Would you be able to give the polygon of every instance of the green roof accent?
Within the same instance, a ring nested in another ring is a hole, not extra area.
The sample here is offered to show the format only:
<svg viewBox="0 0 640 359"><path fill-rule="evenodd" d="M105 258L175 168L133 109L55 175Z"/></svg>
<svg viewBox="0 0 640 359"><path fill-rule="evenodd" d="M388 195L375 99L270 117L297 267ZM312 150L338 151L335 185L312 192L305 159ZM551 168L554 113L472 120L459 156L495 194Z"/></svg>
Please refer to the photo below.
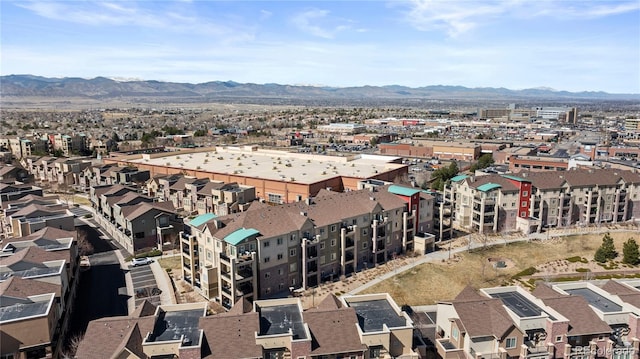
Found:
<svg viewBox="0 0 640 359"><path fill-rule="evenodd" d="M484 192L486 192L499 188L501 188L501 185L493 183L487 183L477 187L477 190Z"/></svg>
<svg viewBox="0 0 640 359"><path fill-rule="evenodd" d="M523 178L511 175L502 175L502 177L512 180L520 182L525 182L528 181Z"/></svg>
<svg viewBox="0 0 640 359"><path fill-rule="evenodd" d="M255 229L251 228L242 228L235 231L228 235L223 240L232 245L237 245L241 242L249 237L250 237L259 233L260 232Z"/></svg>
<svg viewBox="0 0 640 359"><path fill-rule="evenodd" d="M469 177L470 176L466 175L462 174L463 175L458 175L451 178L451 181L454 182L458 182L463 180Z"/></svg>
<svg viewBox="0 0 640 359"><path fill-rule="evenodd" d="M189 225L193 226L194 227L198 227L207 222L217 217L215 214L211 213L205 213L194 218L189 221Z"/></svg>
<svg viewBox="0 0 640 359"><path fill-rule="evenodd" d="M398 195L406 196L410 197L415 194L420 192L420 189L417 189L406 187L396 185L392 185L388 187L388 192Z"/></svg>

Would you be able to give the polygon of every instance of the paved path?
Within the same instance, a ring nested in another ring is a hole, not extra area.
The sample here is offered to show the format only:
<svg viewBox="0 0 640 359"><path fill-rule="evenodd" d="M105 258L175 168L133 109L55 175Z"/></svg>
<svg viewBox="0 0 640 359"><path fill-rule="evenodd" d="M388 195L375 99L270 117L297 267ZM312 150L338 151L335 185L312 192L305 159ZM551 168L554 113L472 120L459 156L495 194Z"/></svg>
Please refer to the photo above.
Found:
<svg viewBox="0 0 640 359"><path fill-rule="evenodd" d="M365 290L375 285L400 273L404 272L424 263L437 262L448 259L454 256L455 254L473 249L484 247L485 243L478 242L474 240L471 240L470 244L453 248L449 250L445 249L438 251L429 253L417 260L404 266L397 268L380 276L361 286L352 290L347 293L353 295ZM486 245L488 247L498 245L503 245L512 243L529 241L529 237L521 237L518 238L487 242ZM472 237L468 236L467 235L467 244Z"/></svg>
<svg viewBox="0 0 640 359"><path fill-rule="evenodd" d="M609 232L629 232L637 229L638 227L634 225L621 225L603 226L578 227L573 227L558 229L552 229L547 233L533 233L528 236L520 235L515 237L506 235L495 237L486 237L477 234L473 234L458 238L453 241L458 243L455 248L447 249L445 244L441 250L427 254L415 261L386 273L346 293L352 295L363 291L383 281L403 272L425 263L436 262L449 259L458 253L474 249L480 248L484 246L489 247L497 245L505 245L510 243L523 242L534 240L544 241L562 237L583 234L603 234ZM466 244L460 245L461 242Z"/></svg>

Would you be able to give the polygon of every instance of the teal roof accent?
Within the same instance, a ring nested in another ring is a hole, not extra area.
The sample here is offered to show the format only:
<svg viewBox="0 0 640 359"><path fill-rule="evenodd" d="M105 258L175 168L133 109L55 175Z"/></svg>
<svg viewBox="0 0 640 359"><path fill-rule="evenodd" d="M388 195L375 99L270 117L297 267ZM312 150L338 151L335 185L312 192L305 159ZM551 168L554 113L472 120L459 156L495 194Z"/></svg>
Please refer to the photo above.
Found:
<svg viewBox="0 0 640 359"><path fill-rule="evenodd" d="M413 195L420 192L420 189L417 189L406 187L396 185L392 185L388 187L388 192L399 195L411 197Z"/></svg>
<svg viewBox="0 0 640 359"><path fill-rule="evenodd" d="M497 188L501 188L501 185L494 183L487 183L477 187L477 190L484 192L487 192L493 190Z"/></svg>
<svg viewBox="0 0 640 359"><path fill-rule="evenodd" d="M242 228L233 232L225 237L223 240L232 245L237 245L245 239L246 239L251 236L255 235L259 233L260 232L255 229L251 228Z"/></svg>
<svg viewBox="0 0 640 359"><path fill-rule="evenodd" d="M511 175L503 175L502 177L512 180L520 182L525 182L528 181L523 178Z"/></svg>
<svg viewBox="0 0 640 359"><path fill-rule="evenodd" d="M451 181L454 182L458 182L463 180L469 177L470 176L466 175L462 174L463 175L458 175L451 178Z"/></svg>
<svg viewBox="0 0 640 359"><path fill-rule="evenodd" d="M217 217L215 214L211 213L205 213L194 218L189 221L189 225L193 226L194 227L198 227L211 220Z"/></svg>

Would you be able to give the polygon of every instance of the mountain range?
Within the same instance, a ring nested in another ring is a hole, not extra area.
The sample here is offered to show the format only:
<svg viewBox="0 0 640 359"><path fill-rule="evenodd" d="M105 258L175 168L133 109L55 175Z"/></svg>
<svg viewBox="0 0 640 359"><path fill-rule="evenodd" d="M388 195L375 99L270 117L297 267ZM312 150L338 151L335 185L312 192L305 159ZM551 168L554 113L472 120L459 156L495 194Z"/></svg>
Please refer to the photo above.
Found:
<svg viewBox="0 0 640 359"><path fill-rule="evenodd" d="M557 91L549 88L535 88L519 90L486 87L477 88L437 85L414 88L396 85L382 86L340 87L240 83L229 81L215 81L196 84L138 80L122 81L101 77L91 79L75 78L50 78L31 75L9 75L0 77L0 93L3 98L18 97L83 98L98 100L121 99L170 99L174 101L214 101L218 99L240 98L253 99L259 98L349 100L402 99L458 99L462 100L499 99L555 99L598 100L640 100L640 94L613 94L599 91L595 92L590 91L580 92Z"/></svg>

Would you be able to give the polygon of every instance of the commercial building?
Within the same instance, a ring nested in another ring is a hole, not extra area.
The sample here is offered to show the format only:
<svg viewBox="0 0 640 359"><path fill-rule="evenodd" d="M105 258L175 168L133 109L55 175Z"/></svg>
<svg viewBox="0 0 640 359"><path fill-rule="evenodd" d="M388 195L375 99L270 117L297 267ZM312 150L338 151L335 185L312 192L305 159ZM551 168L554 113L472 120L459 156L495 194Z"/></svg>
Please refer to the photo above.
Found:
<svg viewBox="0 0 640 359"><path fill-rule="evenodd" d="M360 190L341 193L323 191L309 201L277 206L255 203L246 211L219 217L212 214L204 214L189 221L181 234L183 278L208 299L218 298L223 305L229 307L241 297L254 300L300 288L306 289L317 285L387 261L402 253L413 252L424 253L433 249L434 236L428 233L432 228L433 202L432 197L395 186L372 190ZM424 217L419 214L422 209Z"/></svg>
<svg viewBox="0 0 640 359"><path fill-rule="evenodd" d="M451 160L472 161L478 159L481 154L481 146L477 143L454 142L436 141L413 141L410 143L387 143L378 145L381 154L407 157L430 158L434 157L443 160Z"/></svg>
<svg viewBox="0 0 640 359"><path fill-rule="evenodd" d="M151 176L181 174L200 179L207 178L211 180L254 187L256 196L274 204L297 202L316 195L320 190L329 188L334 191L356 190L358 181L365 179L377 179L385 181L393 181L408 173L408 167L400 163L401 159L393 157L363 154L358 154L346 157L329 156L258 149L256 145L242 147L218 147L207 150L187 150L179 152L135 155L104 159L105 163L115 163L123 166L132 165L141 170L150 170Z"/></svg>

